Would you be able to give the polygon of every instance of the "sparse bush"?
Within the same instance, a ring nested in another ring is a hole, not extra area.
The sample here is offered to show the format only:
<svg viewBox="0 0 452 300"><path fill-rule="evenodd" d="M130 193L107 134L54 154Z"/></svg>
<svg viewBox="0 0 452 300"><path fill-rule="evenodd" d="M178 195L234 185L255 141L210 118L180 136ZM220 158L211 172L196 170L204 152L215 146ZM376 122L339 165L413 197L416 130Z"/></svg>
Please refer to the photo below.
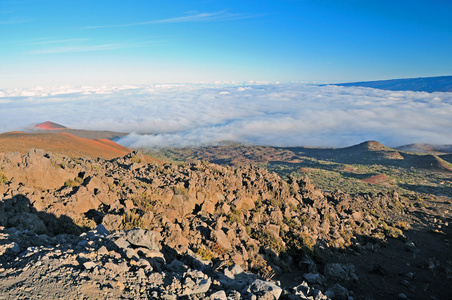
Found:
<svg viewBox="0 0 452 300"><path fill-rule="evenodd" d="M298 207L294 204L293 203L289 203L288 205L291 210L297 212L298 211Z"/></svg>
<svg viewBox="0 0 452 300"><path fill-rule="evenodd" d="M386 237L390 237L391 238L404 240L405 238L405 236L401 230L397 228L393 227L389 227L385 232Z"/></svg>
<svg viewBox="0 0 452 300"><path fill-rule="evenodd" d="M422 198L416 197L415 201L416 200L416 202L414 204L414 206L419 208L423 208L427 207L427 206Z"/></svg>
<svg viewBox="0 0 452 300"><path fill-rule="evenodd" d="M180 195L184 196L185 199L188 199L189 192L188 188L181 186L177 186L173 188L174 194L176 195Z"/></svg>
<svg viewBox="0 0 452 300"><path fill-rule="evenodd" d="M299 219L299 220L301 224L301 226L306 226L308 222L308 217L306 215L302 215Z"/></svg>
<svg viewBox="0 0 452 300"><path fill-rule="evenodd" d="M298 231L300 228L300 226L296 221L289 217L285 216L283 222L287 225L288 225L290 231Z"/></svg>
<svg viewBox="0 0 452 300"><path fill-rule="evenodd" d="M265 279L270 279L274 277L275 273L272 269L263 258L259 255L257 255L253 260L250 265L252 270Z"/></svg>
<svg viewBox="0 0 452 300"><path fill-rule="evenodd" d="M91 169L96 172L99 173L100 173L100 166L96 164L97 165L91 165Z"/></svg>
<svg viewBox="0 0 452 300"><path fill-rule="evenodd" d="M315 242L313 238L307 233L303 233L300 235L301 241L302 239L303 246L311 252L314 250Z"/></svg>
<svg viewBox="0 0 452 300"><path fill-rule="evenodd" d="M272 206L273 207L277 207L281 208L283 204L283 201L280 199L276 198L272 198L266 201L268 205Z"/></svg>
<svg viewBox="0 0 452 300"><path fill-rule="evenodd" d="M260 197L254 202L255 206L255 210L258 210L261 206L262 208L263 203L261 198Z"/></svg>
<svg viewBox="0 0 452 300"><path fill-rule="evenodd" d="M154 206L156 201L153 201L149 196L143 195L139 195L131 199L134 205L139 209L144 212L148 212L151 211Z"/></svg>
<svg viewBox="0 0 452 300"><path fill-rule="evenodd" d="M97 226L96 225L95 221L90 219L85 219L79 218L74 220L74 224L81 228L84 231L88 231L93 229Z"/></svg>
<svg viewBox="0 0 452 300"><path fill-rule="evenodd" d="M330 225L335 226L336 226L336 220L331 214L327 213L328 214L325 214L326 219L327 219L330 224Z"/></svg>
<svg viewBox="0 0 452 300"><path fill-rule="evenodd" d="M211 261L214 256L214 254L209 250L201 248L197 248L199 249L196 249L195 253L200 256L203 260Z"/></svg>
<svg viewBox="0 0 452 300"><path fill-rule="evenodd" d="M278 253L280 253L284 248L283 244L281 242L273 233L266 229L262 229L264 230L254 230L252 233L252 237L257 240L263 245L269 246L271 249Z"/></svg>
<svg viewBox="0 0 452 300"><path fill-rule="evenodd" d="M4 173L2 173L4 172L0 170L0 185L1 185L7 182L8 180L8 179Z"/></svg>
<svg viewBox="0 0 452 300"><path fill-rule="evenodd" d="M144 222L141 217L137 214L133 212L127 212L123 217L122 223L124 230L128 230L139 227L140 228L144 229Z"/></svg>
<svg viewBox="0 0 452 300"><path fill-rule="evenodd" d="M251 236L252 232L252 228L248 225L245 227L245 230L248 236Z"/></svg>
<svg viewBox="0 0 452 300"><path fill-rule="evenodd" d="M111 191L115 190L116 185L113 183L108 183L109 191Z"/></svg>
<svg viewBox="0 0 452 300"><path fill-rule="evenodd" d="M227 216L227 220L232 223L237 223L242 224L242 221L240 217L240 211L234 210Z"/></svg>
<svg viewBox="0 0 452 300"><path fill-rule="evenodd" d="M404 230L408 230L410 227L408 223L404 221L396 221L398 222L394 223L394 226L400 229Z"/></svg>
<svg viewBox="0 0 452 300"><path fill-rule="evenodd" d="M218 243L214 243L212 247L212 251L217 254L222 255L226 254L227 252L225 248L219 244Z"/></svg>
<svg viewBox="0 0 452 300"><path fill-rule="evenodd" d="M344 241L344 246L348 246L351 245L351 240L353 237L353 232L350 230L339 230L339 234L340 234Z"/></svg>
<svg viewBox="0 0 452 300"><path fill-rule="evenodd" d="M287 252L293 256L301 258L303 253L312 254L314 250L315 242L313 238L307 233L282 232L282 237L285 243L287 248Z"/></svg>
<svg viewBox="0 0 452 300"><path fill-rule="evenodd" d="M79 177L76 177L74 180L70 179L65 182L64 185L64 186L69 187L77 187L79 186L83 183L83 179Z"/></svg>
<svg viewBox="0 0 452 300"><path fill-rule="evenodd" d="M130 160L134 163L141 163L142 161L142 160L140 157L136 156L132 156Z"/></svg>

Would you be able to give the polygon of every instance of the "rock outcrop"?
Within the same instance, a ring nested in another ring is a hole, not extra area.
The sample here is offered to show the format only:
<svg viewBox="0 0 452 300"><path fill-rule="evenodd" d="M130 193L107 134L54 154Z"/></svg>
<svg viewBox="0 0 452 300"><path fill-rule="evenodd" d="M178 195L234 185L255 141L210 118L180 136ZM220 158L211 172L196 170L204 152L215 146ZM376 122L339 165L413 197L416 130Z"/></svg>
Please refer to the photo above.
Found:
<svg viewBox="0 0 452 300"><path fill-rule="evenodd" d="M146 164L137 151L113 160L72 159L33 149L26 155L0 154L0 166L6 179L0 186L0 223L3 240L1 257L6 278L25 272L31 268L41 268L43 282L53 275L63 277L62 285L85 283L95 286L100 295L113 289L128 299L136 297L170 299L177 297L226 299L327 299L328 284L341 281L343 273L350 282L358 280L352 266L332 264L320 269L323 252L353 247L357 251L363 251L377 241L402 233L384 222L376 212L400 214L399 199L397 193L372 195L348 195L338 191L332 194L324 193L313 186L307 178L290 178L286 181L275 174L253 166L228 167L202 162L181 165L171 164ZM288 290L269 280L275 275L296 270L305 270L307 283ZM44 265L57 266L55 271L43 270ZM330 295L339 293L338 287L330 286ZM30 266L31 260L43 262L37 266ZM27 290L20 289L14 293L22 292L27 296Z"/></svg>

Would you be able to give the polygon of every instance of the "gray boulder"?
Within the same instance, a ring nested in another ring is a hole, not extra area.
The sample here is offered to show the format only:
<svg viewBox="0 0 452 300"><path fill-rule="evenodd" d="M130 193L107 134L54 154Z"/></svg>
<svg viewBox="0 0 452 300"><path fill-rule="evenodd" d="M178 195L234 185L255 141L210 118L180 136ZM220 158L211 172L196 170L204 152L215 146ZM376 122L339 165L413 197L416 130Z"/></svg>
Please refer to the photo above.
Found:
<svg viewBox="0 0 452 300"><path fill-rule="evenodd" d="M322 285L326 283L326 279L323 275L319 274L311 273L307 273L303 275L303 277L308 283L313 284L318 284Z"/></svg>
<svg viewBox="0 0 452 300"><path fill-rule="evenodd" d="M236 275L243 273L243 269L237 264L233 264L224 270L224 275L231 279L234 279Z"/></svg>
<svg viewBox="0 0 452 300"><path fill-rule="evenodd" d="M255 295L258 296L258 299L279 299L280 296L282 292L282 289L278 286L276 284L258 279L257 279L247 288L247 292Z"/></svg>
<svg viewBox="0 0 452 300"><path fill-rule="evenodd" d="M21 230L31 230L37 233L44 233L48 230L44 224L38 216L34 214L26 212L22 212L15 215L9 218L8 222L10 227L15 227Z"/></svg>
<svg viewBox="0 0 452 300"><path fill-rule="evenodd" d="M152 251L158 252L159 250L158 244L159 234L158 232L144 230L140 228L136 228L125 232L124 238L132 245L136 247L143 247L147 248Z"/></svg>
<svg viewBox="0 0 452 300"><path fill-rule="evenodd" d="M227 300L227 296L225 292L226 291L221 290L221 291L216 292L210 295L210 299L213 300Z"/></svg>
<svg viewBox="0 0 452 300"><path fill-rule="evenodd" d="M334 300L346 300L348 299L350 294L349 293L348 289L344 287L337 283L336 284L325 292L325 295L329 298L330 298Z"/></svg>
<svg viewBox="0 0 452 300"><path fill-rule="evenodd" d="M325 267L324 272L325 276L334 280L339 281L344 281L349 282L358 281L358 276L356 275L356 271L354 265L352 264L328 263Z"/></svg>

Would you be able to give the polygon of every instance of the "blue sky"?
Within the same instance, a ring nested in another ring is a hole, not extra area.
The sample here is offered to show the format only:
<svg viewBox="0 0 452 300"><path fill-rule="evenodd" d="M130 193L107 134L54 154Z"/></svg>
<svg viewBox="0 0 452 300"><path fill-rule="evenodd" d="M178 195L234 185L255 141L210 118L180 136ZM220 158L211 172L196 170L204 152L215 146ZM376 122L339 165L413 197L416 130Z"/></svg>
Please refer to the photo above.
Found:
<svg viewBox="0 0 452 300"><path fill-rule="evenodd" d="M409 1L324 0L288 1L281 0L239 1L204 0L166 1L132 0L128 1L102 0L0 0L0 88L66 85L135 84L147 84L159 82L272 81L296 81L339 82L451 75L452 65L452 0Z"/></svg>

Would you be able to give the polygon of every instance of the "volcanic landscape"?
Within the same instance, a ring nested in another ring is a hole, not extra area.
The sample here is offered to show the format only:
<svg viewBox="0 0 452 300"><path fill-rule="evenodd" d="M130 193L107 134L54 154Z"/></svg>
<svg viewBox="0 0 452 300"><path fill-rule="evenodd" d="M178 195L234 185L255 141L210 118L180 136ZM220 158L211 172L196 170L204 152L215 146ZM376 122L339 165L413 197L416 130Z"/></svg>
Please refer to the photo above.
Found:
<svg viewBox="0 0 452 300"><path fill-rule="evenodd" d="M125 133L71 129L53 122L44 122L21 132L8 132L0 135L0 299L334 299L450 299L452 282L451 220L452 214L452 174L450 145L409 145L393 149L371 140L348 148L328 149L324 148L251 146L236 144L202 147L131 150L112 141Z"/></svg>

